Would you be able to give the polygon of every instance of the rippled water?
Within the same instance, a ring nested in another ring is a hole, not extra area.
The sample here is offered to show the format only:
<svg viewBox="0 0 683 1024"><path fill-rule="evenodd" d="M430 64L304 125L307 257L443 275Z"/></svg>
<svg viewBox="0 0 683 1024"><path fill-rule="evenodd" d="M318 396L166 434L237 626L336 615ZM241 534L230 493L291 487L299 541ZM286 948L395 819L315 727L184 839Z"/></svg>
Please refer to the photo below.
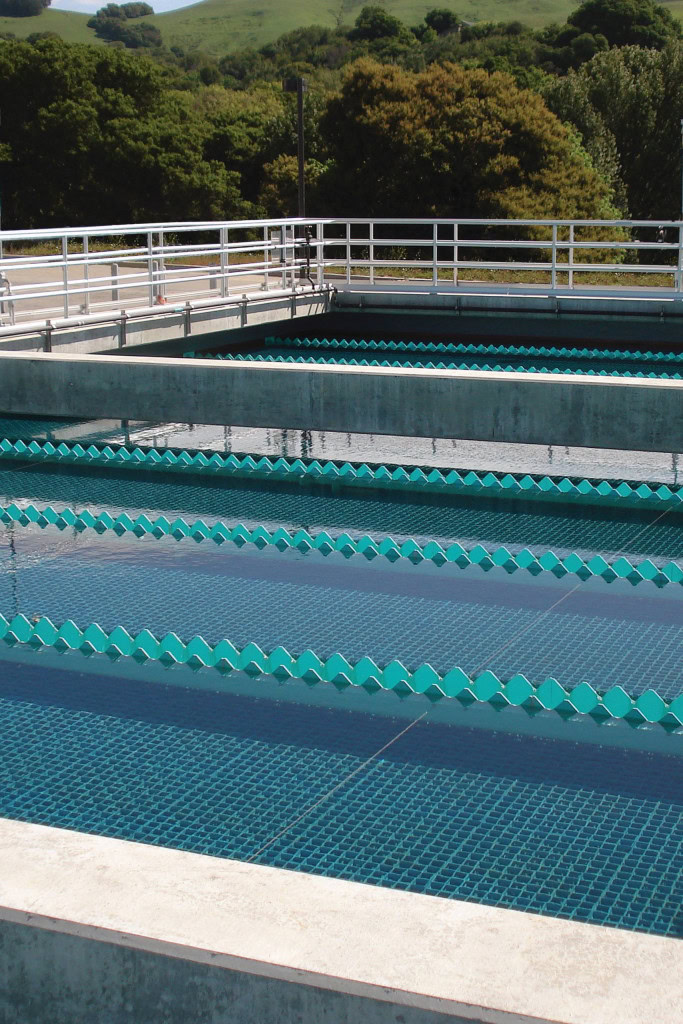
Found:
<svg viewBox="0 0 683 1024"><path fill-rule="evenodd" d="M10 438L48 438L73 441L105 442L237 452L356 461L385 462L515 472L541 473L611 479L647 480L675 484L683 483L683 453L661 453L475 441L470 440L341 433L176 423L153 423L104 420L73 423L14 418L0 420L0 435Z"/></svg>

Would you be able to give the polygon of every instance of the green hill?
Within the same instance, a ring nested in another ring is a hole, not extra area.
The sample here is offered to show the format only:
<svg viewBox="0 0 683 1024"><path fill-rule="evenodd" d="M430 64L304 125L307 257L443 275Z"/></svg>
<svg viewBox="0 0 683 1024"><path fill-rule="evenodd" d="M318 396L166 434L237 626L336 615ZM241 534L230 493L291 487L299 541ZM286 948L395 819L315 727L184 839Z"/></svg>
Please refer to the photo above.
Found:
<svg viewBox="0 0 683 1024"><path fill-rule="evenodd" d="M333 0L327 5L314 0L299 0L295 3L288 3L284 0L205 0L199 4L150 19L160 28L166 44L192 45L215 52L224 52L249 46L258 47L297 27L314 24L334 26L338 14L344 24L352 24L363 6L373 0ZM468 21L521 20L535 27L557 20L563 22L570 11L579 4L572 0L444 0L386 0L385 9L409 25L418 24L429 10L442 6L451 8Z"/></svg>
<svg viewBox="0 0 683 1024"><path fill-rule="evenodd" d="M187 8L145 19L159 27L167 47L176 44L188 49L198 48L218 56L247 46L258 47L295 28L313 24L334 25L338 17L346 24L352 24L360 10L369 0L330 0L329 6L322 7L317 0L299 0L294 4L279 0L204 0ZM435 7L450 7L468 21L504 21L519 20L536 27L553 22L563 22L581 0L445 0L386 0L385 8L409 25L418 24L426 12ZM0 18L0 31L12 32L21 39L35 32L53 31L69 42L101 42L87 26L89 15L48 9L36 18ZM676 15L683 18L683 0L664 0L664 4Z"/></svg>
<svg viewBox="0 0 683 1024"><path fill-rule="evenodd" d="M54 32L61 36L65 41L76 43L97 41L92 30L87 27L88 15L65 11L46 9L43 13L35 17L22 18L6 17L0 17L0 32L10 32L19 38L24 38L33 33L40 32Z"/></svg>

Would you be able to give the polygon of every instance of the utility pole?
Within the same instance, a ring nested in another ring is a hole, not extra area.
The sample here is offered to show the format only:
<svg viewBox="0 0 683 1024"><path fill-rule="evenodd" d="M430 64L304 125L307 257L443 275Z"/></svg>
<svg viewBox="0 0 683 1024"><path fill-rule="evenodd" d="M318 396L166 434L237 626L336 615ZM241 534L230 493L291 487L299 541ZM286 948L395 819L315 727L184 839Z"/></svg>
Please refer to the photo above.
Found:
<svg viewBox="0 0 683 1024"><path fill-rule="evenodd" d="M305 181L304 158L304 123L303 116L304 112L303 101L304 94L307 90L307 80L301 77L287 79L283 80L283 91L292 93L296 92L297 96L298 147L298 217L305 218Z"/></svg>
<svg viewBox="0 0 683 1024"><path fill-rule="evenodd" d="M3 246L1 234L2 228L2 182L0 178L0 261L3 257ZM1 125L1 112L0 114L0 127ZM682 124L683 127L683 121Z"/></svg>

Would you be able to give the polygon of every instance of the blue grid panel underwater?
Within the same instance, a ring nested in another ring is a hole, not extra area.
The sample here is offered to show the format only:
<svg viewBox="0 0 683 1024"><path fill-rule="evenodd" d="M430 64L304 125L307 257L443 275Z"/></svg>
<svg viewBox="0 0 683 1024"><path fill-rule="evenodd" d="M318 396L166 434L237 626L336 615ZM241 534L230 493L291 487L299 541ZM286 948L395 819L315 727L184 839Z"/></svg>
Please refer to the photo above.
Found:
<svg viewBox="0 0 683 1024"><path fill-rule="evenodd" d="M452 496L378 492L274 482L249 482L198 474L183 478L177 473L87 469L31 464L29 471L0 465L0 496L5 503L66 505L76 509L128 511L133 516L145 511L192 515L234 523L297 526L313 529L338 529L384 536L462 540L508 546L512 551L525 547L540 551L639 554L661 559L683 558L683 508L674 508L661 520L652 510L619 509Z"/></svg>
<svg viewBox="0 0 683 1024"><path fill-rule="evenodd" d="M507 370L519 372L549 372L599 375L665 378L671 377L679 380L683 371L680 361L625 361L574 359L561 359L541 355L525 357L504 354L452 355L440 352L413 354L369 349L364 350L331 349L322 345L308 347L300 350L277 344L267 344L255 352L241 353L231 349L212 358L222 359L278 360L305 363L318 363L362 365L379 365L400 367L489 370Z"/></svg>
<svg viewBox="0 0 683 1024"><path fill-rule="evenodd" d="M575 576L558 580L549 573L509 577L503 570L398 564L310 552L262 550L165 539L124 537L29 527L0 528L0 610L5 614L45 615L57 623L72 619L81 627L97 621L105 630L121 625L133 633L146 628L160 636L172 630L186 641L198 633L211 643L226 638L241 646L252 641L271 651L280 644L296 655L310 648L323 658L337 652L352 660L368 656L383 665L396 658L412 669L427 661L444 673L456 665L471 673L488 667L503 679L521 671L536 684L551 675L567 686L586 680L599 690L618 684L634 696L652 687L666 700L683 692L680 663L683 629L683 588L593 580L577 583Z"/></svg>
<svg viewBox="0 0 683 1024"><path fill-rule="evenodd" d="M38 653L29 664L3 664L0 674L0 813L13 818L392 887L666 935L683 933L683 779L679 758L660 754L421 722L269 846L265 845L376 752L407 723L388 717L242 697L124 678L111 678L43 665Z"/></svg>

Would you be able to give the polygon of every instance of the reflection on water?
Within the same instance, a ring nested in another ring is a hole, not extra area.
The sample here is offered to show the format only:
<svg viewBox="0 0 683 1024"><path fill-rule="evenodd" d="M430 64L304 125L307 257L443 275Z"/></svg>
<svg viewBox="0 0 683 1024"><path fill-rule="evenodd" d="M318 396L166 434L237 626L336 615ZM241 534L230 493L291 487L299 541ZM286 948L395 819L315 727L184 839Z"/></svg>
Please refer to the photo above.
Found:
<svg viewBox="0 0 683 1024"><path fill-rule="evenodd" d="M457 439L406 437L386 435L180 423L154 423L110 420L74 422L0 418L0 435L11 439L28 438L104 443L211 450L222 452L247 452L278 456L427 465L520 473L540 473L610 479L645 480L680 485L680 454L501 443Z"/></svg>

